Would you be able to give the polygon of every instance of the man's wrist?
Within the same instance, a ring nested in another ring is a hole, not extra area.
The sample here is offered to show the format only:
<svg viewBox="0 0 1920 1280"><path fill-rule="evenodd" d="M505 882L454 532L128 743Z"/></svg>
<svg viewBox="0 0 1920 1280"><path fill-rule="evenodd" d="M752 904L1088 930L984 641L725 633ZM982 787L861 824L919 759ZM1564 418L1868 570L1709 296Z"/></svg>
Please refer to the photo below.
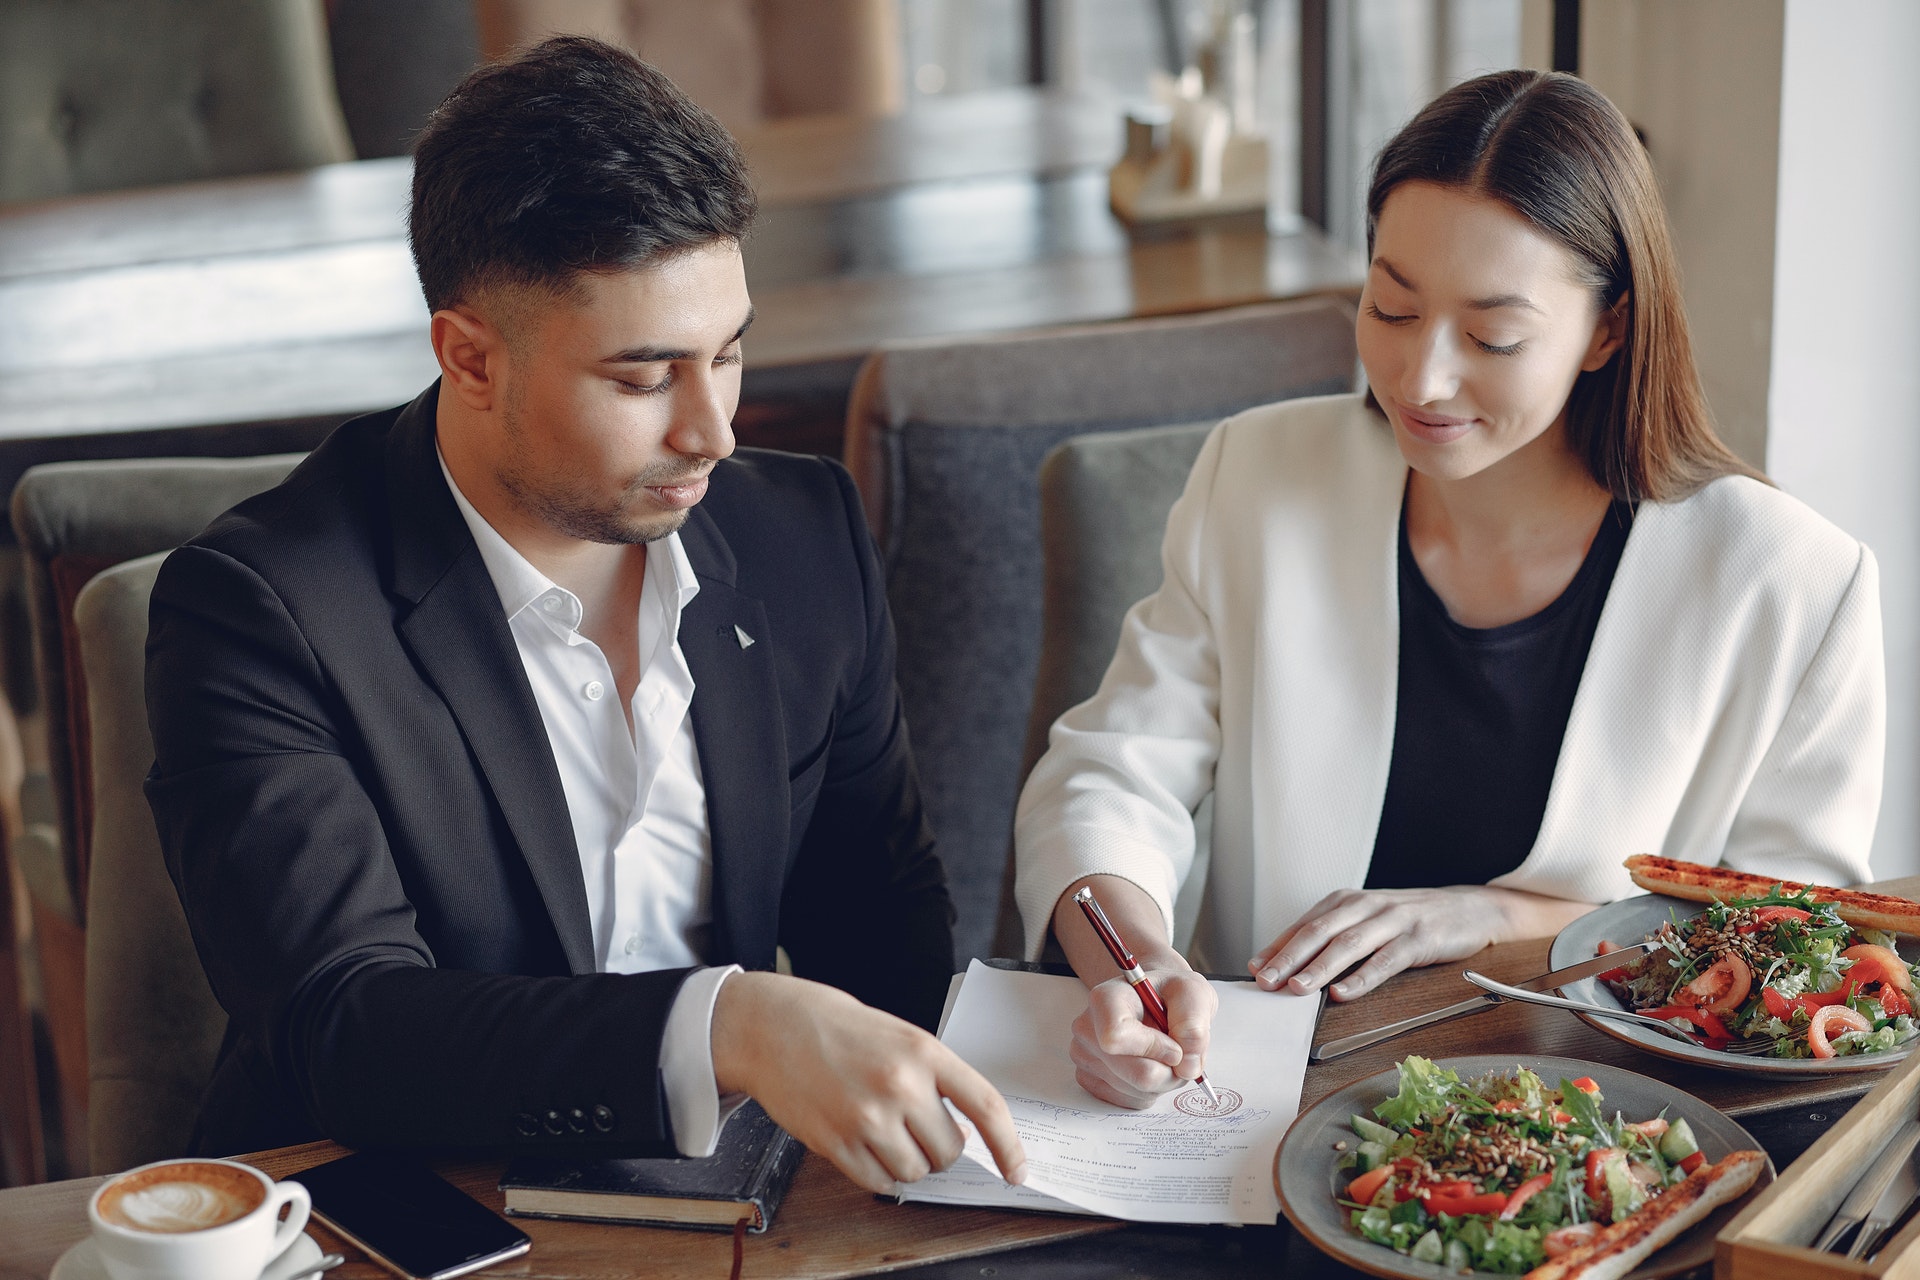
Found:
<svg viewBox="0 0 1920 1280"><path fill-rule="evenodd" d="M716 997L711 1023L710 1042L716 1086L721 1094L739 1093L752 1094L757 1071L756 1055L767 1045L766 1011L776 1007L769 1002L769 996L777 1000L779 986L786 980L781 975L759 971L740 971L727 977Z"/></svg>

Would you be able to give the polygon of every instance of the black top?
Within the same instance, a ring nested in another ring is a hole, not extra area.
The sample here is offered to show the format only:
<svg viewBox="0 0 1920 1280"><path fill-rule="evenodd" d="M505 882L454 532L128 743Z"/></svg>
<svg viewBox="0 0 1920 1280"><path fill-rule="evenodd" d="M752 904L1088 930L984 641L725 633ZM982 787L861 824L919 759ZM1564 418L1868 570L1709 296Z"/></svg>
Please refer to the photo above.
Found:
<svg viewBox="0 0 1920 1280"><path fill-rule="evenodd" d="M1388 783L1366 888L1395 888L1484 883L1519 866L1535 843L1580 676L1632 522L1632 507L1617 502L1603 519L1581 567L1560 597L1531 617L1497 627L1476 630L1455 622L1418 568L1410 547L1403 504L1399 536L1400 645L1396 722Z"/></svg>

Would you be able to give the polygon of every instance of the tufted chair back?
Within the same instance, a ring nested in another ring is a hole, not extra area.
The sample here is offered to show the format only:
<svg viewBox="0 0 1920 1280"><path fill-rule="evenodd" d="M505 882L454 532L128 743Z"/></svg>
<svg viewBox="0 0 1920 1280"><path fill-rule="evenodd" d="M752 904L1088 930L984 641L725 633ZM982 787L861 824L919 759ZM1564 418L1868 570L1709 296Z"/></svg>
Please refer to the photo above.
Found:
<svg viewBox="0 0 1920 1280"><path fill-rule="evenodd" d="M321 0L8 0L0 5L0 201L32 200L126 187L302 168L354 158L333 86Z"/></svg>

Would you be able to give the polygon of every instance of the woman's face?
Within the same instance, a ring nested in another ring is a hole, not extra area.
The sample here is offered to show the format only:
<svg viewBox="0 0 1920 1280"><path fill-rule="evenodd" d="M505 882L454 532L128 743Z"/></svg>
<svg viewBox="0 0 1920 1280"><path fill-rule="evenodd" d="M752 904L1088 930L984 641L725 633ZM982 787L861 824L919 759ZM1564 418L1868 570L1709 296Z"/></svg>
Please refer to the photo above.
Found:
<svg viewBox="0 0 1920 1280"><path fill-rule="evenodd" d="M1457 480L1474 476L1533 444L1564 448L1557 426L1578 373L1601 368L1619 347L1625 307L1600 311L1573 255L1502 203L1433 183L1407 182L1392 190L1380 212L1357 324L1358 350L1374 394L1391 422L1408 465L1434 479Z"/></svg>

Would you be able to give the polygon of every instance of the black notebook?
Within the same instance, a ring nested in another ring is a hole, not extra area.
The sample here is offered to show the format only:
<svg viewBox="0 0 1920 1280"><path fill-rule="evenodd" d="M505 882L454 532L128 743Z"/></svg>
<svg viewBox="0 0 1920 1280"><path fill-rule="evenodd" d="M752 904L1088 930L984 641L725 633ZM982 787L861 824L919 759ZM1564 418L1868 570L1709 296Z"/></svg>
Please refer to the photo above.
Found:
<svg viewBox="0 0 1920 1280"><path fill-rule="evenodd" d="M752 1232L765 1232L805 1153L805 1147L777 1126L754 1101L748 1101L721 1129L715 1153L709 1157L585 1161L533 1157L512 1161L501 1178L506 1212L512 1216L610 1221L731 1231L743 1218Z"/></svg>

